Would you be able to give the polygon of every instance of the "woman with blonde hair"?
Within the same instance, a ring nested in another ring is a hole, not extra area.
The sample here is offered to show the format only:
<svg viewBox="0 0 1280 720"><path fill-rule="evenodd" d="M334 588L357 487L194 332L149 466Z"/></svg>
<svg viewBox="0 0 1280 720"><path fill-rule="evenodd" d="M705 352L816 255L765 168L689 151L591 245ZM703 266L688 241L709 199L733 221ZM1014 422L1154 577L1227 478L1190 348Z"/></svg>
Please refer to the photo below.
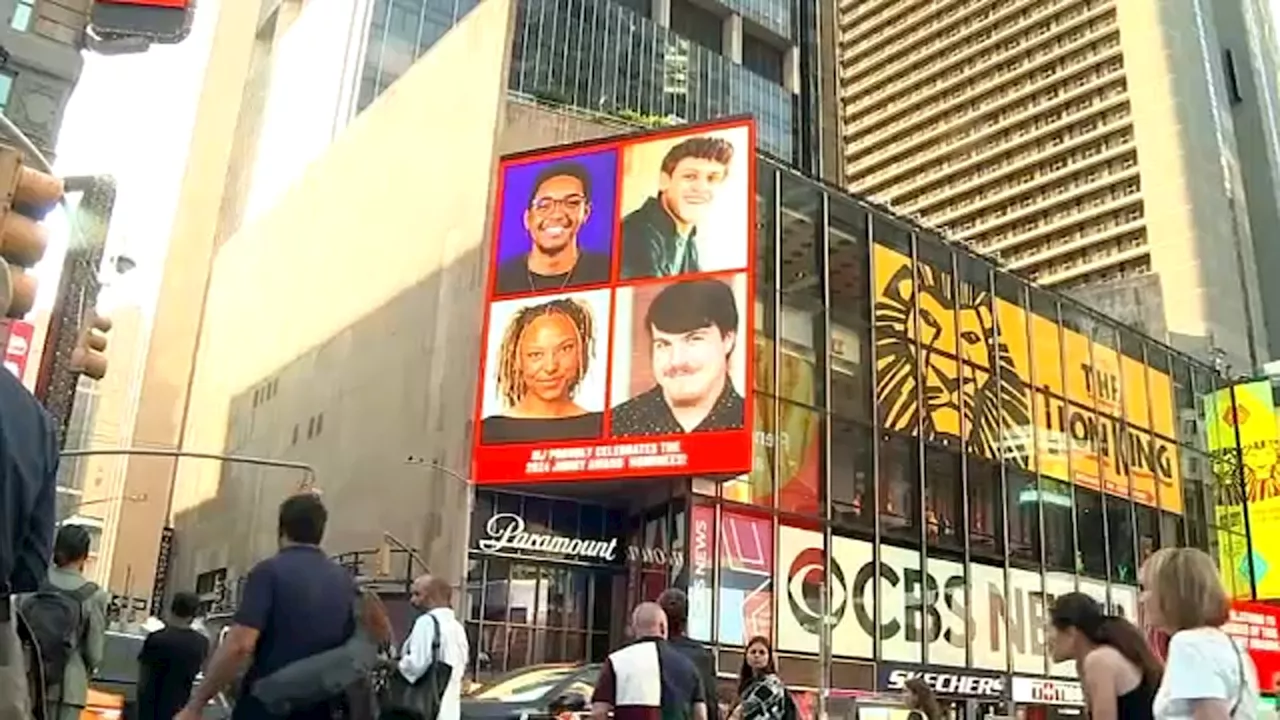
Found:
<svg viewBox="0 0 1280 720"><path fill-rule="evenodd" d="M1140 573L1143 609L1146 621L1171 633L1163 678L1153 705L1156 720L1255 720L1260 696L1256 670L1250 658L1220 627L1229 620L1230 600L1221 583L1214 563L1205 552L1193 548L1166 548L1156 552L1144 563Z"/></svg>

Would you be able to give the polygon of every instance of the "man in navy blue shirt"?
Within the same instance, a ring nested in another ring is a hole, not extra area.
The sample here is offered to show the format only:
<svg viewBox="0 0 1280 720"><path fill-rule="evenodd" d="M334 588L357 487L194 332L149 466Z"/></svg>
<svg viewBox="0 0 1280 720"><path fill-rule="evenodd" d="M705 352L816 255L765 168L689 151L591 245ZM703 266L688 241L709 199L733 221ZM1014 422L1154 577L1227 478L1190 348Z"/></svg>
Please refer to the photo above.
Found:
<svg viewBox="0 0 1280 720"><path fill-rule="evenodd" d="M59 457L58 439L53 421L37 401L11 373L0 367L0 720L29 717L30 710L25 667L16 632L13 594L35 592L45 577L52 552L54 528L56 481Z"/></svg>
<svg viewBox="0 0 1280 720"><path fill-rule="evenodd" d="M353 608L356 596L355 583L346 570L328 558L320 548L328 513L317 494L307 493L288 498L279 508L280 551L274 556L257 564L249 573L242 600L225 637L216 650L202 681L177 720L199 720L203 706L234 680L246 661L251 660L233 715L233 720L267 720L274 717L249 691L254 682L294 662L342 645L354 632ZM335 706L336 699L291 714L287 720L329 720L342 709Z"/></svg>

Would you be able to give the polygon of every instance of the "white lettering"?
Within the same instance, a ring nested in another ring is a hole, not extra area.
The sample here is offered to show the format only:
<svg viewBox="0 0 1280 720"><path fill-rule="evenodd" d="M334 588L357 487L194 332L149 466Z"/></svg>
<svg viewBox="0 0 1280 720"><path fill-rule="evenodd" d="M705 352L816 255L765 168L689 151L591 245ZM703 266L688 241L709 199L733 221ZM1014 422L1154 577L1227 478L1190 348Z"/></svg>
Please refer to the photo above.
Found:
<svg viewBox="0 0 1280 720"><path fill-rule="evenodd" d="M938 673L899 669L892 669L886 679L887 690L900 690L904 688L907 681L914 678L920 678L936 692L943 695L962 696L1001 697L1004 687L1003 678L956 673Z"/></svg>
<svg viewBox="0 0 1280 720"><path fill-rule="evenodd" d="M618 542L616 538L609 540L587 540L556 535L525 532L526 521L518 515L510 513L499 513L490 518L486 525L486 532L489 537L478 541L478 547L485 552L498 552L509 549L527 550L607 561L615 561Z"/></svg>

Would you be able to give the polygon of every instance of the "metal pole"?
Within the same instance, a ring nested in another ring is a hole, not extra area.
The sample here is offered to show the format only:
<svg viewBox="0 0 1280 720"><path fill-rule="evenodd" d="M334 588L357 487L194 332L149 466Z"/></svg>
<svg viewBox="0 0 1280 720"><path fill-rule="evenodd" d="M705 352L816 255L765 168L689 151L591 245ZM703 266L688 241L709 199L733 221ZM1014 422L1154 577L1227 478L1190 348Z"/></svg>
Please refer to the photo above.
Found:
<svg viewBox="0 0 1280 720"><path fill-rule="evenodd" d="M1244 458L1237 412L1236 383L1228 379L1235 447L1234 448L1236 464L1236 480L1240 495L1246 545L1246 559L1249 577L1250 594L1251 600L1257 600L1255 566L1249 513L1248 508L1248 485L1245 473Z"/></svg>
<svg viewBox="0 0 1280 720"><path fill-rule="evenodd" d="M428 460L418 456L410 455L404 463L411 465L426 466L442 473L463 483L466 490L466 512L465 516L468 520L462 529L463 539L463 552L459 554L461 558L461 563L458 569L459 585L464 591L459 593L458 602L465 602L465 589L468 574L471 525L469 521L474 511L475 497L474 489L475 485L471 478L442 464L439 460L433 459ZM455 609L461 610L461 607Z"/></svg>
<svg viewBox="0 0 1280 720"><path fill-rule="evenodd" d="M60 457L76 457L96 455L112 456L131 455L154 457L206 459L227 462L299 470L304 474L304 479L300 487L302 491L311 490L316 484L316 473L314 467L306 463L257 457L192 451L140 448L107 448L97 449L64 450L60 453ZM174 492L169 488L165 517L166 525L170 524Z"/></svg>

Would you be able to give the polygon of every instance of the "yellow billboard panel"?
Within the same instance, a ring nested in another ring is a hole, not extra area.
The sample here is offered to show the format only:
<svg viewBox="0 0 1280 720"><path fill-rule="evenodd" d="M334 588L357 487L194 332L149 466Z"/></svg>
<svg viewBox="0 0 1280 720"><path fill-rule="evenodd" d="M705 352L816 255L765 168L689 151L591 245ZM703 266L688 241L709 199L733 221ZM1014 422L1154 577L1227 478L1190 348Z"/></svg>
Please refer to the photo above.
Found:
<svg viewBox="0 0 1280 720"><path fill-rule="evenodd" d="M1280 423L1277 419L1270 380L1261 380L1218 391L1207 396L1203 405L1210 450L1213 454L1219 489L1215 517L1219 532L1220 564L1224 582L1237 598L1250 595L1245 532L1244 512L1247 507L1253 551L1258 600L1280 598ZM1239 459L1243 461L1244 487L1240 488L1236 447L1237 431L1240 445Z"/></svg>
<svg viewBox="0 0 1280 720"><path fill-rule="evenodd" d="M1055 320L1030 313L1021 306L962 285L956 293L949 275L934 268L913 271L908 256L877 243L874 247L876 302L877 402L883 427L901 432L916 432L917 390L924 403L919 432L927 439L962 439L972 453L1016 464L1054 478L1132 498L1144 504L1181 513L1180 472L1175 443L1170 377L1072 330L1061 330Z"/></svg>

